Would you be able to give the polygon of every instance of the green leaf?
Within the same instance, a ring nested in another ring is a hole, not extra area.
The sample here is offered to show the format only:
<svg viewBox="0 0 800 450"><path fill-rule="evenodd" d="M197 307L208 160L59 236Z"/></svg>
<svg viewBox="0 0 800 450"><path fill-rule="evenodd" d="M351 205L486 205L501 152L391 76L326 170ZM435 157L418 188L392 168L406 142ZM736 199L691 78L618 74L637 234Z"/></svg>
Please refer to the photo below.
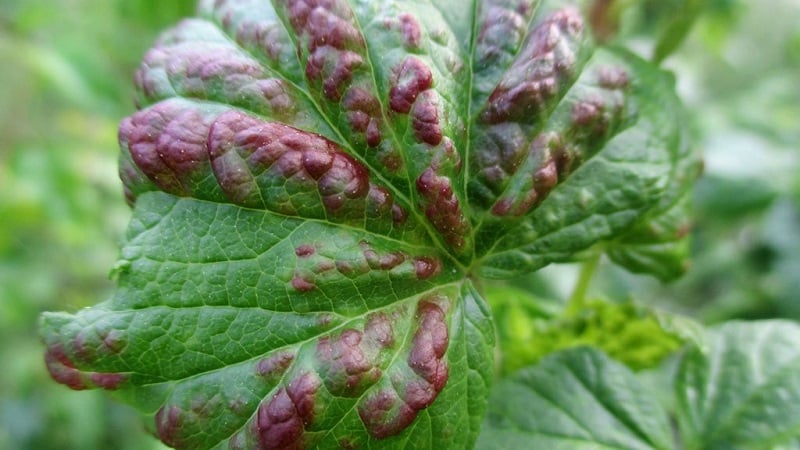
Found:
<svg viewBox="0 0 800 450"><path fill-rule="evenodd" d="M472 283L481 276L502 277L527 273L626 232L660 204L683 153L676 116L681 113L669 76L622 49L594 49L582 11L565 1L488 0L469 3L344 0L200 0L197 14L164 33L146 55L135 77L137 111L120 123L120 177L134 213L120 260L112 271L119 287L111 300L75 314L45 313L40 323L48 367L54 379L74 389L104 388L141 410L155 435L176 448L411 447L469 448L476 439L491 383L494 331L488 308Z"/></svg>
<svg viewBox="0 0 800 450"><path fill-rule="evenodd" d="M669 75L655 70L649 65L622 51L597 50L588 63L570 95L580 96L583 90L591 91L590 97L605 95L623 102L616 105L616 118L608 118L605 127L599 127L608 133L607 142L592 140L576 147L580 152L570 157L582 163L544 199L536 197L534 202L542 202L519 222L513 232L506 232L509 223L486 218L477 242L486 242L484 262L480 272L483 276L502 278L537 269L552 262L570 261L575 254L602 240L611 239L632 231L644 217L661 209L651 201L671 195L678 163L688 156L678 117L681 113L681 107L673 92L673 81ZM571 127L570 120L580 115L580 103L567 102L557 107L547 128ZM614 97L620 94L613 90L597 92L598 77L625 82L625 97ZM575 132L567 130L567 136ZM558 141L550 141L551 146Z"/></svg>
<svg viewBox="0 0 800 450"><path fill-rule="evenodd" d="M466 447L476 436L492 369L493 333L486 306L467 281L457 279L453 267L434 253L366 233L343 229L318 221L292 219L266 212L155 193L140 196L122 255L131 266L119 274L119 288L113 300L75 314L47 313L40 323L48 347L47 360L53 377L75 389L99 387L111 390L152 417L161 440L179 448L209 448L224 442L237 447L288 445L301 434L305 444L334 449L341 445L368 446L381 439L387 447L410 445L428 447L445 440Z"/></svg>
<svg viewBox="0 0 800 450"><path fill-rule="evenodd" d="M628 231L612 241L606 244L607 254L613 262L633 272L651 274L663 281L669 281L677 278L685 273L689 265L688 259L690 254L689 239L692 192L691 188L703 169L699 154L691 145L684 131L678 144L679 152L674 155L673 168L668 185L658 205ZM688 124L682 120L679 128L686 131Z"/></svg>
<svg viewBox="0 0 800 450"><path fill-rule="evenodd" d="M682 43L692 28L697 19L706 7L707 0L682 0L679 5L672 9L673 13L665 27L659 34L653 53L653 61L660 64L663 60L675 51Z"/></svg>
<svg viewBox="0 0 800 450"><path fill-rule="evenodd" d="M628 369L596 350L588 348L577 348L556 353L542 360L539 365L524 369L511 378L503 380L492 390L489 410L476 449L516 448L523 449L673 449L669 423L666 413Z"/></svg>
<svg viewBox="0 0 800 450"><path fill-rule="evenodd" d="M800 326L793 322L775 320L750 323L740 322L727 323L709 332L707 353L697 349L690 350L681 361L676 384L679 420L687 449L772 449L800 437L800 349Z"/></svg>

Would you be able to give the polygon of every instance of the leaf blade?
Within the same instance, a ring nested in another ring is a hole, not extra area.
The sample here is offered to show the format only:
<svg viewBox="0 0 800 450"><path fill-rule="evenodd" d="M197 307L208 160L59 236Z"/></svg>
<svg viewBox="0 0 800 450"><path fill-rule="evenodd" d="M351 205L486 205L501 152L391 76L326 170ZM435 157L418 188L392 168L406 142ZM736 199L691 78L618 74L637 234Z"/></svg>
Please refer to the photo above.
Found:
<svg viewBox="0 0 800 450"><path fill-rule="evenodd" d="M690 448L765 448L784 443L800 435L800 410L796 408L800 387L799 365L800 359L796 344L800 334L800 329L795 323L777 320L750 323L731 322L709 331L707 354L695 349L687 353L681 361L676 386L680 424Z"/></svg>
<svg viewBox="0 0 800 450"><path fill-rule="evenodd" d="M666 414L638 382L629 371L600 352L589 348L577 348L556 353L546 358L538 365L524 369L511 378L500 382L493 392L484 428L477 445L477 449L500 448L577 448L662 449L673 448Z"/></svg>

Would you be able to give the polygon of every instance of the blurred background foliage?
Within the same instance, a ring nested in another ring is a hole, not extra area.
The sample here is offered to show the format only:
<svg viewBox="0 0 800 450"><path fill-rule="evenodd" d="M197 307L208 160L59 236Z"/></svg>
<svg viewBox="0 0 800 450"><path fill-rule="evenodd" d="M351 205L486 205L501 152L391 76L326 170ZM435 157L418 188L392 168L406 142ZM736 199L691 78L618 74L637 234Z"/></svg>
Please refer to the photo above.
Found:
<svg viewBox="0 0 800 450"><path fill-rule="evenodd" d="M76 310L109 296L112 286L104 272L115 263L119 242L130 214L123 200L116 174L116 127L121 118L132 112L132 73L160 29L193 12L194 0L1 0L0 5L0 167L0 362L0 449L159 449L161 444L145 435L137 415L98 392L72 392L48 380L35 330L36 317L42 310ZM589 295L680 312L703 323L771 317L800 318L800 209L800 0L614 0L597 2L613 8L605 13L606 39L629 46L649 58L664 59L664 66L675 72L679 89L692 118L695 141L705 155L705 173L696 188L692 267L687 276L667 286L647 277L631 275L602 260ZM525 334L524 318L549 317L570 294L578 269L562 264L494 289L531 289L541 301L531 304L508 303L497 310L500 326L513 333ZM655 320L626 305L625 314L645 320ZM602 326L614 326L620 319L608 320Z"/></svg>

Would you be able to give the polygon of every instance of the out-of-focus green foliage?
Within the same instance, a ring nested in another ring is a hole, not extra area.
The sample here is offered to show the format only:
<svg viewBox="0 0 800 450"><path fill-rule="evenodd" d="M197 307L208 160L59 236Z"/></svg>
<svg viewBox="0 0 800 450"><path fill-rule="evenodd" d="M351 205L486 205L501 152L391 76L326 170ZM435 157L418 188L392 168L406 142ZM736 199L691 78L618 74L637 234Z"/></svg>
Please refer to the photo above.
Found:
<svg viewBox="0 0 800 450"><path fill-rule="evenodd" d="M800 59L798 49L800 3L792 0L773 0L755 3L736 0L706 0L704 9L688 39L664 64L676 72L681 94L693 116L695 140L704 154L705 166L704 175L694 191L693 265L684 278L668 287L641 277L632 277L610 267L600 273L594 286L598 291L620 298L631 297L690 314L707 323L739 318L749 319L783 317L800 319L800 183L797 174L800 168L800 92L797 88L800 77ZM630 25L627 38L640 40L644 50L653 43L644 38L644 21L637 26ZM660 2L640 2L658 9Z"/></svg>
<svg viewBox="0 0 800 450"><path fill-rule="evenodd" d="M0 141L0 358L5 367L0 373L0 449L90 449L113 448L129 450L162 448L158 441L144 436L135 415L98 393L75 393L54 385L45 371L34 323L40 311L58 309L76 310L110 292L111 283L96 268L109 266L116 258L117 244L129 215L116 175L117 155L116 131L118 120L132 109L131 79L134 68L160 28L192 12L194 1L123 0L107 1L4 0L0 5Z"/></svg>
<svg viewBox="0 0 800 450"><path fill-rule="evenodd" d="M111 282L97 275L99 268L113 265L118 242L129 216L116 175L116 129L119 119L133 111L131 74L158 31L193 11L194 0L3 0L0 4L0 160L0 362L0 449L162 449L157 440L144 437L134 413L96 393L76 393L50 382L41 359L42 350L35 333L35 318L44 310L77 310L110 293ZM667 286L647 277L631 275L603 261L589 293L677 310L706 323L739 318L800 318L800 151L797 145L800 140L800 4L795 0L746 1L742 0L617 0L619 16L614 38L632 44L646 57L664 58L665 66L675 71L679 89L693 117L693 134L705 157L705 172L694 197L693 266L682 280ZM553 267L511 284L517 288L531 289L538 297L567 297L574 279L573 267ZM529 318L556 314L559 304L526 305L520 301L509 302L511 329ZM690 3L699 9L687 34L674 9Z"/></svg>
<svg viewBox="0 0 800 450"><path fill-rule="evenodd" d="M524 367L535 364L551 353L570 348L584 346L596 347L635 371L658 366L662 360L687 343L700 347L702 343L702 328L684 317L658 311L630 302L617 303L600 300L583 302L578 309L574 304L560 310L558 302L532 298L524 292L507 286L491 286L485 292L494 301L492 305L501 352L500 369L503 374L511 374Z"/></svg>

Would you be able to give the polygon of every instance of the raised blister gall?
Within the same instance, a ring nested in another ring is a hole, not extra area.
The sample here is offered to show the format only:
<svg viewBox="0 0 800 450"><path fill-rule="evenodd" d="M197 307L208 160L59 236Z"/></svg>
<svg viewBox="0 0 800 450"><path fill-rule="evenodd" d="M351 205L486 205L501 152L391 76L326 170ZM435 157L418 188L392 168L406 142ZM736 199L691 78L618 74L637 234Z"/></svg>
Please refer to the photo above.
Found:
<svg viewBox="0 0 800 450"><path fill-rule="evenodd" d="M156 427L158 435L162 442L174 447L181 447L183 444L181 437L181 430L184 425L184 412L176 406L166 406L159 409L155 417Z"/></svg>
<svg viewBox="0 0 800 450"><path fill-rule="evenodd" d="M259 361L256 366L256 371L258 375L272 382L278 381L294 360L294 354L286 351L282 351L277 353Z"/></svg>
<svg viewBox="0 0 800 450"><path fill-rule="evenodd" d="M419 376L432 385L437 393L443 389L448 379L448 368L444 356L449 342L447 326L444 313L440 306L435 303L423 300L418 304L417 316L419 323L419 328L415 334L408 360L408 364Z"/></svg>
<svg viewBox="0 0 800 450"><path fill-rule="evenodd" d="M287 385L281 388L267 401L260 405L254 424L259 443L262 449L275 450L306 448L304 437L304 430L313 420L315 416L315 396L321 385L319 378L315 375L309 373L305 373L296 378L288 380Z"/></svg>
<svg viewBox="0 0 800 450"><path fill-rule="evenodd" d="M314 290L317 286L305 276L299 273L295 273L291 281L292 288L298 292L308 292Z"/></svg>
<svg viewBox="0 0 800 450"><path fill-rule="evenodd" d="M431 71L429 67L419 59L414 57L407 57L393 72L391 88L389 95L389 103L392 110L396 112L406 114L410 112L412 106L420 93L431 88L433 79Z"/></svg>
<svg viewBox="0 0 800 450"><path fill-rule="evenodd" d="M557 94L574 74L574 67L577 59L575 53L577 44L582 38L584 27L580 13L576 9L566 8L554 12L549 16L532 31L518 56L489 98L480 118L487 123L498 123L508 121L535 121L540 113L557 98Z"/></svg>

